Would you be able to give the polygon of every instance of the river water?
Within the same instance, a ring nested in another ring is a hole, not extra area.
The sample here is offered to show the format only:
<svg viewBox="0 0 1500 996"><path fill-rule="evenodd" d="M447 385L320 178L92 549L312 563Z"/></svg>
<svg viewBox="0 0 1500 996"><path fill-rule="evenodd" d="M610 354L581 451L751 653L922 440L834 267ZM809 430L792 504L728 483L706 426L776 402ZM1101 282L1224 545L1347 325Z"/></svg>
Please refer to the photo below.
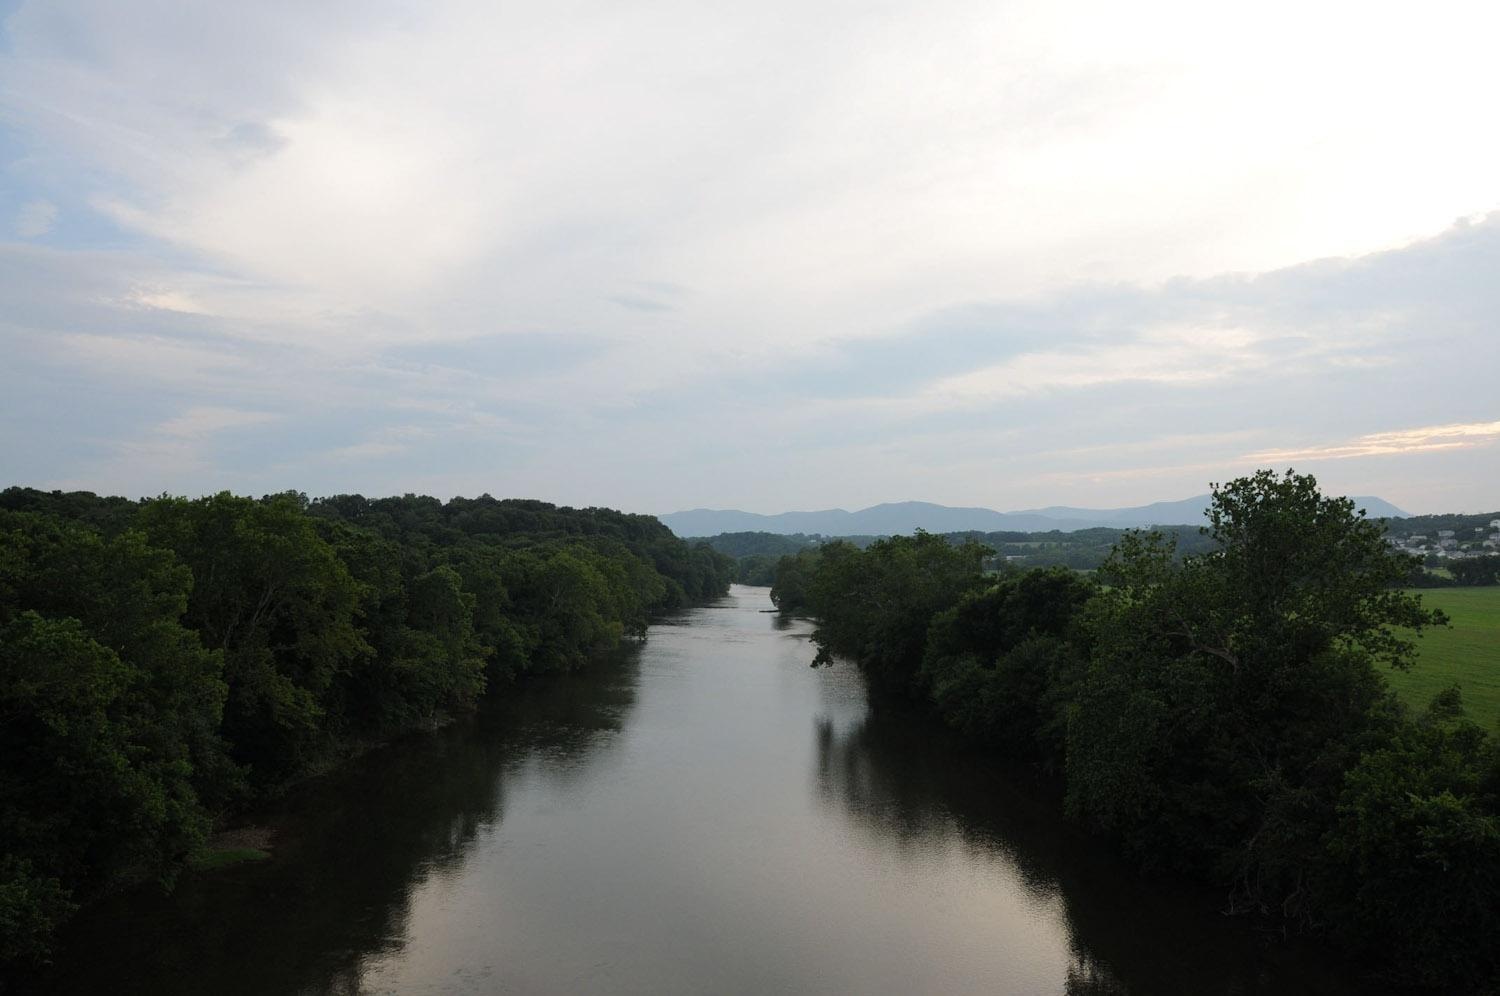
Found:
<svg viewBox="0 0 1500 996"><path fill-rule="evenodd" d="M470 721L381 749L297 791L265 818L281 829L273 860L188 876L170 897L147 891L114 899L80 919L60 960L59 992L264 994L297 993L868 993L1275 994L1355 992L1337 965L1263 937L1216 914L1214 897L1146 881L1060 819L1045 787L957 744L921 717L870 705L857 672L847 664L811 670L810 626L774 616L765 589L736 586L728 598L655 626L643 646L592 672L525 684Z"/></svg>

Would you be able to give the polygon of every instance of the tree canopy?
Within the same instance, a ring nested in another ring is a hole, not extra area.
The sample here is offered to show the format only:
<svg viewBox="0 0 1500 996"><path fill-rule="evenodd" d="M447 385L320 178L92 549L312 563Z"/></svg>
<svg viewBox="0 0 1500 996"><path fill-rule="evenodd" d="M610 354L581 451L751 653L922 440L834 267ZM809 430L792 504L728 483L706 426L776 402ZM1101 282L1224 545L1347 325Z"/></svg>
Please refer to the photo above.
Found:
<svg viewBox="0 0 1500 996"><path fill-rule="evenodd" d="M294 492L254 499L225 493L192 500L167 496L143 501L13 488L0 494L0 967L43 960L57 925L79 904L127 883L153 879L169 885L221 816L375 740L440 723L526 674L575 669L599 658L625 638L642 639L653 616L727 592L733 561L706 546L684 543L653 518L525 500L338 497L312 501Z"/></svg>
<svg viewBox="0 0 1500 996"><path fill-rule="evenodd" d="M848 656L878 685L916 697L962 734L1057 774L1073 817L1116 840L1144 867L1190 874L1224 886L1230 911L1280 919L1284 928L1323 931L1403 982L1453 989L1494 983L1500 961L1500 756L1493 739L1464 718L1456 690L1446 693L1423 715L1411 715L1387 689L1382 672L1414 666L1412 634L1446 621L1406 590L1414 558L1391 550L1382 523L1368 521L1348 499L1324 496L1311 476L1264 471L1214 488L1209 525L1186 554L1173 537L1135 531L1123 534L1093 580L1059 569L981 576L974 556L932 537L894 538L861 551L835 544L781 559L774 594L780 605L815 615L822 652Z"/></svg>

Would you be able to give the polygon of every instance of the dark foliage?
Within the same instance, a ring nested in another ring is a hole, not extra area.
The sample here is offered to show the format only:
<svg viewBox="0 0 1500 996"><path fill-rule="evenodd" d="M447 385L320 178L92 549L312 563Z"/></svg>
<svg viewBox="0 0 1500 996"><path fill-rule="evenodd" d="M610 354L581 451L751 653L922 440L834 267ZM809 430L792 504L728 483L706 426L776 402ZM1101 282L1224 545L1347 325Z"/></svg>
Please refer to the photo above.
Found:
<svg viewBox="0 0 1500 996"><path fill-rule="evenodd" d="M80 904L123 884L153 879L167 885L204 842L215 819L373 741L441 722L520 675L577 668L628 638L643 638L652 616L727 592L733 563L706 545L684 543L652 517L520 501L342 496L311 502L296 492L253 499L225 494L194 500L166 497L142 501L13 488L0 494L0 970L46 959L54 929Z"/></svg>
<svg viewBox="0 0 1500 996"><path fill-rule="evenodd" d="M1500 584L1500 555L1491 555L1468 559L1451 560L1448 565L1456 584L1471 586L1486 586Z"/></svg>
<svg viewBox="0 0 1500 996"><path fill-rule="evenodd" d="M1044 532L1003 531L986 533L977 531L936 534L957 547L971 542L991 548L983 563L987 570L1058 566L1087 571L1098 569L1127 530L1101 527L1064 532L1056 529ZM848 536L835 538L801 534L784 535L762 532L723 533L703 540L715 549L736 558L736 582L761 586L774 585L779 559L813 549L827 542L841 542L863 550L884 537ZM1212 547L1212 540L1189 526L1161 529L1163 535L1175 541L1178 557L1205 553Z"/></svg>
<svg viewBox="0 0 1500 996"><path fill-rule="evenodd" d="M1049 568L1004 577L990 587L967 592L956 605L931 619L920 679L932 703L944 720L972 739L1002 747L1012 756L1044 762L1050 769L1061 767L1065 743L1067 696L1081 667L1079 615L1096 590L1086 578L1066 568Z"/></svg>
<svg viewBox="0 0 1500 996"><path fill-rule="evenodd" d="M836 544L782 559L773 593L779 605L815 614L822 652L849 656L880 686L919 696L961 733L1017 757L1035 760L1062 777L1070 813L1120 842L1143 866L1189 874L1224 886L1230 910L1272 919L1287 929L1321 931L1362 956L1388 981L1459 991L1483 991L1500 981L1500 763L1493 740L1462 716L1456 692L1443 695L1424 716L1411 717L1387 689L1380 670L1413 666L1409 633L1446 621L1401 588L1410 582L1414 559L1389 549L1381 523L1367 521L1347 499L1323 497L1311 477L1264 472L1215 488L1209 526L1185 555L1173 537L1130 532L1120 537L1099 572L1100 587L1064 569L985 579L959 549L933 537L894 538L861 551Z"/></svg>
<svg viewBox="0 0 1500 996"><path fill-rule="evenodd" d="M756 531L719 534L702 540L718 551L736 559L753 556L765 556L776 557L796 553L809 547L820 545L825 540L820 536L801 534L791 534L787 535Z"/></svg>
<svg viewBox="0 0 1500 996"><path fill-rule="evenodd" d="M1458 538L1466 540L1472 537L1492 532L1488 525L1492 521L1500 520L1500 511L1475 514L1446 514L1411 516L1406 518L1380 520L1391 536L1403 538L1416 535L1435 537L1440 531L1453 530Z"/></svg>
<svg viewBox="0 0 1500 996"><path fill-rule="evenodd" d="M981 565L988 548L971 543L956 547L939 536L918 532L912 537L899 536L877 541L864 550L837 541L822 546L806 590L805 605L819 618L818 641L828 651L857 659L872 681L883 690L905 693L914 689L924 651L928 626L932 618L984 583ZM780 586L772 594L784 600L791 594Z"/></svg>

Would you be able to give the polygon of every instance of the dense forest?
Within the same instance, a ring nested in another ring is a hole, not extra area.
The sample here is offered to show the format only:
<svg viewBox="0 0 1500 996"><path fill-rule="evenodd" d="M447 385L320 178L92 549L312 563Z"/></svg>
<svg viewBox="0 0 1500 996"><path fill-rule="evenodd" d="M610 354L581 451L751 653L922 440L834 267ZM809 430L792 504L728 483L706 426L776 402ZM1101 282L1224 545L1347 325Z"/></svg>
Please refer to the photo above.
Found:
<svg viewBox="0 0 1500 996"><path fill-rule="evenodd" d="M961 532L937 534L953 546L973 542L984 547L982 565L986 571L1059 566L1089 572L1103 565L1129 530L1101 527L1064 532ZM722 534L701 539L716 550L734 558L734 581L748 585L773 586L783 557L834 542L847 544L863 550L884 537L870 536L825 537L820 535L743 532ZM1407 585L1414 588L1500 585L1500 553L1466 559L1440 559L1432 556L1413 564ZM1214 546L1212 536L1193 526L1157 528L1178 558L1210 553ZM1492 522L1496 514L1485 516L1424 516L1421 520L1444 527L1476 521ZM1403 538L1421 531L1404 524L1412 520L1378 520L1392 537Z"/></svg>
<svg viewBox="0 0 1500 996"><path fill-rule="evenodd" d="M1037 567L1062 566L1085 571L1097 570L1128 530L1102 527L1065 532L1056 529L1043 532L958 532L937 534L953 545L975 542L985 547L982 563L986 570L995 571L1008 566ZM741 532L705 537L702 541L735 559L735 582L752 585L770 586L775 582L777 566L782 557L838 541L863 550L882 538L875 536L824 537L820 535ZM1211 541L1195 527L1181 526L1162 529L1163 534L1176 542L1178 556L1204 553L1211 547Z"/></svg>
<svg viewBox="0 0 1500 996"><path fill-rule="evenodd" d="M803 534L784 535L765 532L738 532L721 534L701 540L717 551L734 559L733 581L747 585L770 586L774 581L776 566L781 556L792 554L824 542L822 537Z"/></svg>
<svg viewBox="0 0 1500 996"><path fill-rule="evenodd" d="M169 887L220 820L374 742L441 723L522 676L578 668L626 640L643 638L652 616L727 592L733 561L707 546L681 541L653 517L516 500L335 497L311 501L296 492L255 499L224 493L195 500L165 497L141 501L14 488L0 494L0 977L47 958L56 928L81 904L121 886L153 880Z"/></svg>
<svg viewBox="0 0 1500 996"><path fill-rule="evenodd" d="M1425 564L1419 562L1413 569L1408 583L1410 587L1424 588L1489 586L1500 585L1500 555L1493 554L1465 559L1450 559L1424 558Z"/></svg>
<svg viewBox="0 0 1500 996"><path fill-rule="evenodd" d="M1490 532L1489 523L1500 519L1500 511L1475 514L1454 513L1446 514L1419 515L1381 520L1385 525L1390 535L1401 538L1422 534L1433 536L1444 530L1451 530L1465 538Z"/></svg>
<svg viewBox="0 0 1500 996"><path fill-rule="evenodd" d="M1263 472L1215 489L1205 549L1185 556L1160 533L1125 533L1093 577L1059 567L986 573L989 548L919 533L858 546L832 541L780 558L772 597L781 610L815 617L820 664L836 654L857 662L876 692L916 699L961 733L1009 757L1029 761L1061 782L1069 815L1110 838L1146 871L1195 877L1223 888L1225 909L1283 929L1326 935L1391 981L1453 991L1493 991L1500 982L1500 756L1494 738L1465 718L1456 688L1440 695L1419 713L1406 709L1387 688L1381 671L1413 666L1411 634L1446 621L1405 590L1414 559L1390 549L1382 524L1365 520L1347 499L1324 497L1311 477Z"/></svg>

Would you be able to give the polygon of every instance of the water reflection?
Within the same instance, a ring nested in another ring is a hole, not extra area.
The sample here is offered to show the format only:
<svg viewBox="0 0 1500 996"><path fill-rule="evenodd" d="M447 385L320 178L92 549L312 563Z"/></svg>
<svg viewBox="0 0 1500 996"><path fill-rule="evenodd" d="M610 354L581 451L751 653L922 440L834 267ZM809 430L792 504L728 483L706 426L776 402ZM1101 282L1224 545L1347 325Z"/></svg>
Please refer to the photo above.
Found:
<svg viewBox="0 0 1500 996"><path fill-rule="evenodd" d="M523 775L565 785L587 777L589 768L607 751L635 704L639 650L589 675L532 683L464 723L374 752L325 779L308 784L257 816L280 830L274 860L207 875L187 876L171 897L141 890L91 909L71 930L53 987L59 992L266 994L281 993L361 992L369 966L400 951L407 942L410 902L425 882L460 876L475 839L497 827L504 818L507 784Z"/></svg>
<svg viewBox="0 0 1500 996"><path fill-rule="evenodd" d="M881 703L860 718L842 723L827 714L815 720L813 784L818 797L845 817L852 830L913 861L956 845L978 866L1001 862L1037 916L1057 915L1066 932L1070 955L1063 987L1076 996L1172 993L1228 994L1354 993L1346 974L1306 949L1268 941L1217 914L1212 896L1181 885L1147 881L1133 874L1117 856L1060 819L1056 792L1023 767L1009 768L957 741L943 728L894 704Z"/></svg>
<svg viewBox="0 0 1500 996"><path fill-rule="evenodd" d="M810 671L809 625L770 614L764 591L738 589L732 598L654 628L649 643L612 668L526 687L471 722L376 753L292 796L265 820L287 829L272 862L190 879L172 898L136 894L94 911L75 930L60 991L169 993L460 992L578 993L970 992L1109 994L1341 992L1334 980L1214 917L1212 903L1135 879L1118 861L1059 821L1057 802L1025 772L1002 772L920 716L868 699L857 672L845 665Z"/></svg>

